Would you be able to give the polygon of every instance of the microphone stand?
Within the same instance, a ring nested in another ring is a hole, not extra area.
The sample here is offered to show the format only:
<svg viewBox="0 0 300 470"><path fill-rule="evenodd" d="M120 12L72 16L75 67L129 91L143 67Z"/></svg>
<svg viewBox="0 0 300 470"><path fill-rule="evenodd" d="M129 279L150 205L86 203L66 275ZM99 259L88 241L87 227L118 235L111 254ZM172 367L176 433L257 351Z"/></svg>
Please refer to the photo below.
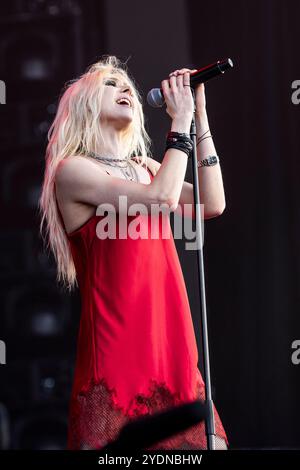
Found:
<svg viewBox="0 0 300 470"><path fill-rule="evenodd" d="M198 274L198 278L200 294L200 299L201 321L203 344L204 374L205 390L206 398L205 402L207 409L207 416L205 420L205 424L207 440L207 446L209 450L215 450L215 440L216 436L213 404L211 388L210 367L209 353L206 306L205 281L204 273L203 252L203 247L201 225L200 199L198 175L197 156L196 126L195 121L195 117L193 114L190 130L190 134L194 144L193 147L192 159L193 179L193 186L195 213L196 225L197 256ZM195 105L195 94L192 86L191 89Z"/></svg>

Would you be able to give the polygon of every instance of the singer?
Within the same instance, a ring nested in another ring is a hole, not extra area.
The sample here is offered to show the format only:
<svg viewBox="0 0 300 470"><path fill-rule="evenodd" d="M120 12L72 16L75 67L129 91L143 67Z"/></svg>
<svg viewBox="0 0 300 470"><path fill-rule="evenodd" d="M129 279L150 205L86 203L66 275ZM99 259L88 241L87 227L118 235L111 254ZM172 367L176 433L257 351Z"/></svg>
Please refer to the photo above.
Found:
<svg viewBox="0 0 300 470"><path fill-rule="evenodd" d="M57 265L57 280L70 291L78 285L81 298L81 311L74 378L69 407L68 449L100 449L115 439L124 424L145 414L150 414L198 399L205 399L204 383L197 365L198 353L186 288L172 232L169 238L109 237L97 237L96 225L107 217L96 213L97 206L106 203L117 212L117 221L123 215L118 204L119 196L127 196L127 207L139 203L148 209L154 204L161 204L173 211L193 201L193 185L184 181L188 156L186 141L181 144L184 149L174 146L167 149L161 164L151 157L150 147L151 141L145 129L141 95L126 66L116 56L104 55L78 78L67 83L60 97L56 116L49 130L44 179L39 205L41 218L40 231L54 255ZM189 84L191 70L183 69L170 74L170 78L162 82L168 113L172 120L171 131L185 134L189 132L194 109L194 102ZM208 167L199 167L204 218L218 217L225 208L225 203L220 164ZM207 449L205 424L202 422L156 444L148 449ZM196 104L199 133L198 155L202 159L215 152L211 137L207 139L208 123L205 107L204 85L200 84L196 91ZM226 449L229 442L216 409L216 449ZM128 224L138 223L142 229L150 223L150 215L142 214L128 217ZM169 222L169 212L158 215Z"/></svg>

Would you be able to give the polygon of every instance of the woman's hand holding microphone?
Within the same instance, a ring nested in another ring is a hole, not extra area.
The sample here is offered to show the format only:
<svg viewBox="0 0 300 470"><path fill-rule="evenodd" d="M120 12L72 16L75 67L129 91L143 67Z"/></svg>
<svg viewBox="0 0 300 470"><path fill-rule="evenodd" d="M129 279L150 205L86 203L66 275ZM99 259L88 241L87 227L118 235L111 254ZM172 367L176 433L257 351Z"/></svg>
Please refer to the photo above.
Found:
<svg viewBox="0 0 300 470"><path fill-rule="evenodd" d="M166 111L172 120L172 124L171 131L183 133L189 133L195 106L193 97L190 86L190 72L177 73L175 72L170 74L170 79L163 80L161 83L162 90L164 95L166 106Z"/></svg>
<svg viewBox="0 0 300 470"><path fill-rule="evenodd" d="M187 158L191 156L194 147L193 141L190 137L190 129L195 106L190 84L190 71L184 69L178 73L177 71L170 74L170 78L162 81L161 86L165 101L167 114L171 117L172 121L171 131L167 134L165 154L160 168L151 184L155 191L158 191L162 201L166 201L174 212L179 202L185 176L187 165Z"/></svg>
<svg viewBox="0 0 300 470"><path fill-rule="evenodd" d="M194 145L194 143L190 135L190 129L195 109L195 105L190 84L190 74L194 70L182 69L169 74L169 80L163 80L161 83L166 105L166 111L172 119L171 131L167 134L166 149L174 148L182 151L189 157L191 157Z"/></svg>

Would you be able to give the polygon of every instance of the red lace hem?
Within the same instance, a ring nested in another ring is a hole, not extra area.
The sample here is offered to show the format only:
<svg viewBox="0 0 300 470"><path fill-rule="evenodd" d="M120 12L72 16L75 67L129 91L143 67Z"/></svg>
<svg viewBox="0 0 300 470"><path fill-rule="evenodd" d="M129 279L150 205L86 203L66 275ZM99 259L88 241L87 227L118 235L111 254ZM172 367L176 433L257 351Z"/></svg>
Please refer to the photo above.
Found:
<svg viewBox="0 0 300 470"><path fill-rule="evenodd" d="M100 449L112 441L116 439L122 427L129 421L146 414L150 414L170 408L183 403L178 393L172 393L165 384L151 380L148 394L137 394L132 400L127 411L118 404L116 391L108 387L106 382L103 378L99 383L92 381L87 391L81 392L75 397L71 397L69 416L68 440L67 448L71 450L90 449ZM174 449L178 450L191 449L207 449L205 429L205 424L202 422L182 432L176 434L169 438L160 441L153 446L149 447L148 450L161 449L167 450ZM216 433L216 448L225 449L228 444L227 437L217 411L214 405L214 410ZM205 389L203 383L197 383L195 399L205 400Z"/></svg>

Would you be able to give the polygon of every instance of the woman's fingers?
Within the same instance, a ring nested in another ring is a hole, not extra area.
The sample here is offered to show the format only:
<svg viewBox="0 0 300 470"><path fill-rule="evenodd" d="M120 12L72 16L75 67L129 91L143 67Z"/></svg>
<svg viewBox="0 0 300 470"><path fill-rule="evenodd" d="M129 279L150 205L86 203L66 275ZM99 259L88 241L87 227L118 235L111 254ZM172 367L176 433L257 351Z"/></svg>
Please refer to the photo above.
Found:
<svg viewBox="0 0 300 470"><path fill-rule="evenodd" d="M166 79L161 82L161 87L163 91L164 96L168 96L170 89L170 81L167 79Z"/></svg>
<svg viewBox="0 0 300 470"><path fill-rule="evenodd" d="M187 118L191 117L194 110L194 103L193 98L190 87L190 71L186 71L178 74L171 74L168 79L162 81L162 89L167 107L166 106L166 111L172 119L178 116L184 116Z"/></svg>
<svg viewBox="0 0 300 470"><path fill-rule="evenodd" d="M169 74L169 77L173 75L177 76L177 75L186 73L187 72L192 73L197 71L197 69L193 69L183 68L184 69L179 69L174 71Z"/></svg>
<svg viewBox="0 0 300 470"><path fill-rule="evenodd" d="M170 84L170 90L174 92L175 91L177 90L177 81L176 76L171 76L169 80Z"/></svg>
<svg viewBox="0 0 300 470"><path fill-rule="evenodd" d="M176 77L177 83L177 85L179 89L183 89L183 75L179 75Z"/></svg>
<svg viewBox="0 0 300 470"><path fill-rule="evenodd" d="M177 74L179 75L174 75L170 76L169 80L170 82L170 89L174 91L182 90L184 87L184 75L182 74ZM185 79L188 80L188 79L189 78Z"/></svg>
<svg viewBox="0 0 300 470"><path fill-rule="evenodd" d="M185 72L183 76L182 74L183 82L183 87L187 86L186 85L190 86L190 74L189 72ZM188 90L189 91L187 87L186 90Z"/></svg>

